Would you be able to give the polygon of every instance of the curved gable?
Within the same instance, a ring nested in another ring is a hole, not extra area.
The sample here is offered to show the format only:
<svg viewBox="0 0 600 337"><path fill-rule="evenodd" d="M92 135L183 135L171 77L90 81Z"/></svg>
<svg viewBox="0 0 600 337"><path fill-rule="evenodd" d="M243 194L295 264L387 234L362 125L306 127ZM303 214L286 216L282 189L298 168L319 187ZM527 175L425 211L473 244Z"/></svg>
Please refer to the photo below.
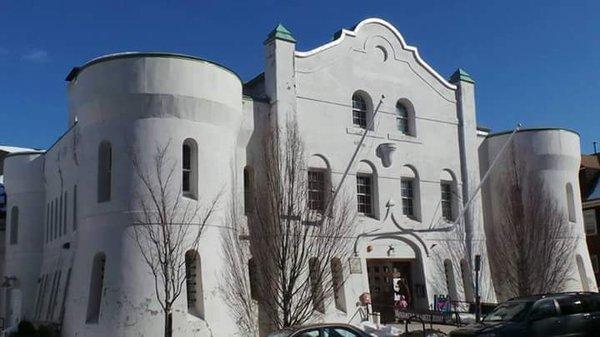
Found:
<svg viewBox="0 0 600 337"><path fill-rule="evenodd" d="M369 54L381 61L385 62L396 61L407 63L411 69L416 74L424 81L433 86L435 82L450 90L456 90L456 86L450 83L438 73L421 58L416 47L408 45L400 33L393 25L386 21L378 18L370 18L364 20L359 23L351 30L343 29L336 35L337 38L331 42L309 51L304 52L296 51L295 56L300 59L308 60L314 58L320 63L337 62L336 57L332 54L333 49L340 48L344 50L351 50L362 53ZM306 63L306 69L300 70L308 72L315 71L325 65L310 64Z"/></svg>

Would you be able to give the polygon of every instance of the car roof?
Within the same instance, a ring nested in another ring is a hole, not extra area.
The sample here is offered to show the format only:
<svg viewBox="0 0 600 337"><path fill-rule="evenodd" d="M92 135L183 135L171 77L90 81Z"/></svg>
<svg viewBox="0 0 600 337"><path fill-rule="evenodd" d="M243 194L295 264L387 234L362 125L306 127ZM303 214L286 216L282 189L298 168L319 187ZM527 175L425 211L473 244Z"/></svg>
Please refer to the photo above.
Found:
<svg viewBox="0 0 600 337"><path fill-rule="evenodd" d="M512 298L507 301L536 301L541 299L550 298L556 298L568 296L587 295L593 295L598 296L599 294L598 293L590 292L563 292L561 293L543 294Z"/></svg>
<svg viewBox="0 0 600 337"><path fill-rule="evenodd" d="M345 327L354 329L358 329L357 327L349 324L341 323L313 323L315 324L311 324L296 326L291 327L282 329L283 330L287 330L295 332L300 330L309 329L319 328L334 327Z"/></svg>

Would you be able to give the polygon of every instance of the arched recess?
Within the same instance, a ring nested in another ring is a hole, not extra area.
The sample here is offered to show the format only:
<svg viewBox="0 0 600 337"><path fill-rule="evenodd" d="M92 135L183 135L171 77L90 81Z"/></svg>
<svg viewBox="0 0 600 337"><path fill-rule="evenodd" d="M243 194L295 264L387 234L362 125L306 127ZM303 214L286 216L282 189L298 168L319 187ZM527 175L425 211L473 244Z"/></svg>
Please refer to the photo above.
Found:
<svg viewBox="0 0 600 337"><path fill-rule="evenodd" d="M327 202L331 196L331 173L328 161L322 155L314 155L309 158L307 174L308 184L308 206L311 211L323 212L327 206Z"/></svg>
<svg viewBox="0 0 600 337"><path fill-rule="evenodd" d="M18 243L19 229L19 210L17 206L13 206L11 209L10 216L10 244L13 245Z"/></svg>
<svg viewBox="0 0 600 337"><path fill-rule="evenodd" d="M198 252L194 250L190 250L185 253L186 281L186 289L188 309L188 313L200 318L204 319L205 313L203 290L202 276L201 259Z"/></svg>
<svg viewBox="0 0 600 337"><path fill-rule="evenodd" d="M252 166L248 165L244 167L243 176L244 198L244 210L245 214L253 213L254 209L254 183L255 185L254 176L254 171Z"/></svg>
<svg viewBox="0 0 600 337"><path fill-rule="evenodd" d="M339 310L346 313L347 311L345 292L344 285L344 279L343 266L339 258L332 258L330 264L331 264L332 282L335 306Z"/></svg>
<svg viewBox="0 0 600 337"><path fill-rule="evenodd" d="M458 215L459 209L459 204L460 200L458 192L457 180L455 175L452 171L448 169L443 169L440 174L440 198L441 214L443 219L450 222L455 220Z"/></svg>
<svg viewBox="0 0 600 337"><path fill-rule="evenodd" d="M193 199L198 199L198 146L196 141L190 137L184 140L182 147L182 191L184 196Z"/></svg>
<svg viewBox="0 0 600 337"><path fill-rule="evenodd" d="M370 123L371 119L373 115L373 104L370 95L364 91L358 90L353 93L352 98L352 124L356 127L364 129L367 129ZM369 130L374 129L372 124Z"/></svg>
<svg viewBox="0 0 600 337"><path fill-rule="evenodd" d="M577 254L576 257L576 262L582 286L582 290L585 291L589 291L590 289L589 283L586 272L582 257L581 255Z"/></svg>
<svg viewBox="0 0 600 337"><path fill-rule="evenodd" d="M97 202L105 202L111 200L112 182L112 169L113 159L112 146L110 142L106 141L102 141L99 146L98 153L98 164L97 187ZM58 223L54 224L58 226Z"/></svg>
<svg viewBox="0 0 600 337"><path fill-rule="evenodd" d="M101 305L104 286L105 273L106 255L102 252L98 252L93 259L90 280L90 284L86 319L86 323L98 323L100 315Z"/></svg>
<svg viewBox="0 0 600 337"><path fill-rule="evenodd" d="M421 217L420 182L417 170L412 165L404 165L401 170L401 185L402 207L403 215L414 220L420 221Z"/></svg>
<svg viewBox="0 0 600 337"><path fill-rule="evenodd" d="M465 301L470 302L474 302L474 288L472 274L469 265L465 259L461 259L460 264L462 280L464 291L465 297Z"/></svg>
<svg viewBox="0 0 600 337"><path fill-rule="evenodd" d="M397 101L396 106L396 125L397 131L409 136L416 136L416 116L414 106L407 98L402 98Z"/></svg>
<svg viewBox="0 0 600 337"><path fill-rule="evenodd" d="M450 259L445 259L444 262L444 268L447 288L448 294L452 300L456 300L458 299L458 295L456 283L455 274L452 262Z"/></svg>
<svg viewBox="0 0 600 337"><path fill-rule="evenodd" d="M313 306L314 310L323 313L325 312L325 301L323 289L323 277L320 262L318 258L313 257L309 259L309 275L311 286L311 294Z"/></svg>
<svg viewBox="0 0 600 337"><path fill-rule="evenodd" d="M355 251L366 255L367 260L372 259L378 260L385 259L401 260L405 262L410 262L410 282L412 293L409 301L410 308L419 309L429 309L428 292L432 292L427 287L430 282L425 276L425 270L424 261L427 260L424 256L428 256L427 248L413 236L405 234L389 234L378 235L374 234L370 240L362 240ZM394 252L390 256L390 246L393 246Z"/></svg>
<svg viewBox="0 0 600 337"><path fill-rule="evenodd" d="M378 190L377 173L375 167L372 163L362 160L364 161L359 162L356 177L356 182L357 186L356 190L357 196L357 212L366 216L377 218L379 213L378 200Z"/></svg>
<svg viewBox="0 0 600 337"><path fill-rule="evenodd" d="M567 183L566 186L567 208L568 206L568 218L570 222L576 222L576 212L575 205L573 188L571 183Z"/></svg>

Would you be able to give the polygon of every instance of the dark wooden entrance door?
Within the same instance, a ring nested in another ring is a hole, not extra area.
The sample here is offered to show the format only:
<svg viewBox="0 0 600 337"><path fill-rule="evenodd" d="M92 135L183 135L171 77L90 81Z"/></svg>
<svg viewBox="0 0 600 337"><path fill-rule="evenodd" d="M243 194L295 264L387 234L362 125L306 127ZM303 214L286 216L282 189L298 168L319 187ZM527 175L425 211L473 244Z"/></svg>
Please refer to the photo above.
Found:
<svg viewBox="0 0 600 337"><path fill-rule="evenodd" d="M394 279L403 278L406 280L408 295L409 309L412 305L412 299L414 298L412 292L412 284L410 272L411 268L411 262L406 260L382 259L367 259L367 271L369 282L369 290L371 295L373 311L381 313L381 323L389 323L395 321L394 308Z"/></svg>

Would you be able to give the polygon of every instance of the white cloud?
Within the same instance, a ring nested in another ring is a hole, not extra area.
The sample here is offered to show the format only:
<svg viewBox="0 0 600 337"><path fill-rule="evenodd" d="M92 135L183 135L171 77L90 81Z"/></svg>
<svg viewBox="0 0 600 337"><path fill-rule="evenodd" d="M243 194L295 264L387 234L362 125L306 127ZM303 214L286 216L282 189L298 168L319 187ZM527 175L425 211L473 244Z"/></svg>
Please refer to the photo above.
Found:
<svg viewBox="0 0 600 337"><path fill-rule="evenodd" d="M23 60L37 63L41 63L49 61L49 57L47 51L39 49L37 49L29 52L25 54L21 57Z"/></svg>

